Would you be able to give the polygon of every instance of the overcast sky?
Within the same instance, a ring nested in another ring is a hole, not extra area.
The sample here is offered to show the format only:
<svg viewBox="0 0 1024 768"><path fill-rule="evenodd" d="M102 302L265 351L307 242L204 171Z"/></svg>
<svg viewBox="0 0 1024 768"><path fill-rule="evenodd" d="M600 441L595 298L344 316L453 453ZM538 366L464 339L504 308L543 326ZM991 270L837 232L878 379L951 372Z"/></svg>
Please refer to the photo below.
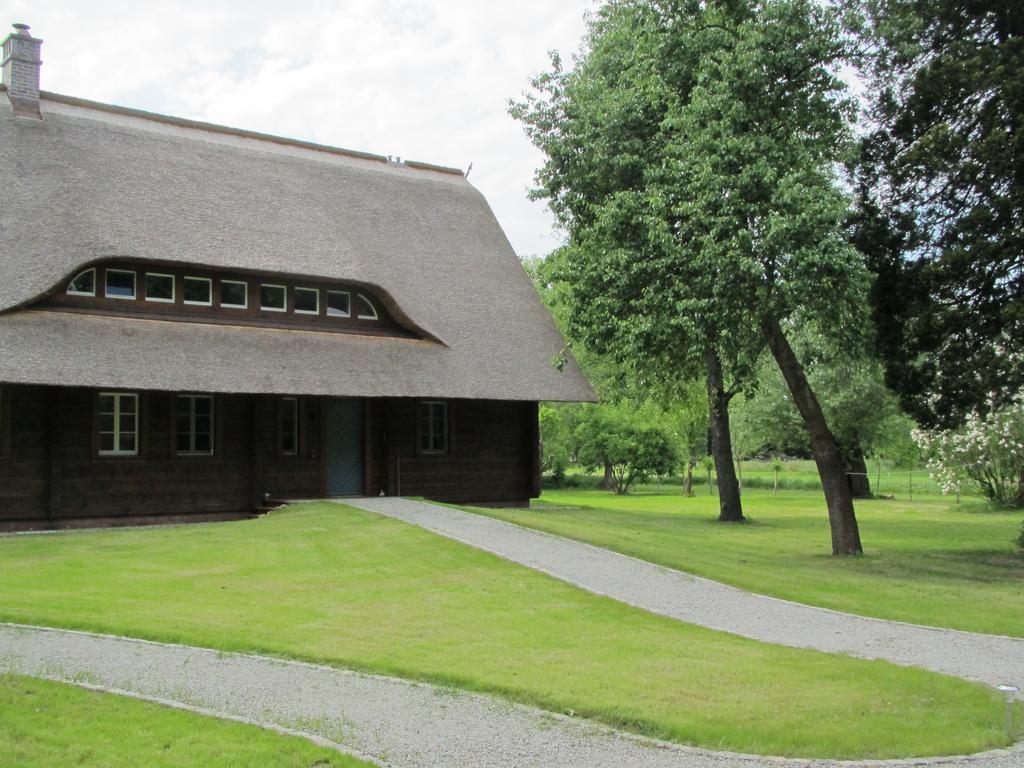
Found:
<svg viewBox="0 0 1024 768"><path fill-rule="evenodd" d="M507 113L507 102L527 89L531 76L546 68L551 48L567 55L577 50L591 0L519 0L510 3L473 0L322 0L262 1L67 0L42 3L25 0L0 0L0 30L15 22L26 22L43 42L42 88L70 95L354 149L465 168L472 162L471 182L485 194L519 255L546 254L562 240L543 204L528 201L527 192L541 157Z"/></svg>

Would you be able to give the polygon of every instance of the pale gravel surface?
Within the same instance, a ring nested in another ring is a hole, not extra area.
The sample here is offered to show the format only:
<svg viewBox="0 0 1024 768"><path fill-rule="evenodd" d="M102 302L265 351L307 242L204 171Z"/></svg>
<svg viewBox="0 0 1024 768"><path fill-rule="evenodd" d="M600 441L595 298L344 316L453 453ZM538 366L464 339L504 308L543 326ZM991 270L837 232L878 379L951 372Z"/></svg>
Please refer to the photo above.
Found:
<svg viewBox="0 0 1024 768"><path fill-rule="evenodd" d="M919 667L991 685L1012 682L1024 688L1024 639L934 628L858 616L758 595L586 544L452 508L402 498L380 497L348 500L344 503L372 512L396 518L542 572L582 588L649 611L686 622L776 644L839 653Z"/></svg>
<svg viewBox="0 0 1024 768"><path fill-rule="evenodd" d="M792 767L953 765L992 768L1024 768L1024 750L1020 747L959 758L847 762L794 760L741 755L688 748L621 733L600 725L513 704L492 697L297 662L54 629L0 625L0 670L73 682L95 689L111 690L219 716L255 723L344 745L341 749L393 768L750 768L754 766Z"/></svg>

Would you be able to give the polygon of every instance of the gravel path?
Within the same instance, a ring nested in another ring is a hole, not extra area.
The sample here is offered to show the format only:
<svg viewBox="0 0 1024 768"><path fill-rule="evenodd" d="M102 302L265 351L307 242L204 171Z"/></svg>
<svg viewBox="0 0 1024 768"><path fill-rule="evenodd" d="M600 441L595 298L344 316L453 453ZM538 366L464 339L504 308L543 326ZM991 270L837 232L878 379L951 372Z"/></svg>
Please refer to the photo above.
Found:
<svg viewBox="0 0 1024 768"><path fill-rule="evenodd" d="M862 617L759 595L582 543L447 507L400 498L380 497L344 501L352 506L396 518L545 573L589 591L671 618L770 643L841 653L919 667L992 685L1010 682L1024 688L1024 639L963 632Z"/></svg>
<svg viewBox="0 0 1024 768"><path fill-rule="evenodd" d="M71 682L102 690L112 690L187 708L332 742L345 751L392 768L749 768L759 766L803 768L833 766L897 766L951 765L993 768L1024 768L1024 747L961 758L878 762L848 762L787 760L692 749L625 734L595 724L501 701L495 698L384 677L359 674L311 664L76 632L0 624L0 670Z"/></svg>

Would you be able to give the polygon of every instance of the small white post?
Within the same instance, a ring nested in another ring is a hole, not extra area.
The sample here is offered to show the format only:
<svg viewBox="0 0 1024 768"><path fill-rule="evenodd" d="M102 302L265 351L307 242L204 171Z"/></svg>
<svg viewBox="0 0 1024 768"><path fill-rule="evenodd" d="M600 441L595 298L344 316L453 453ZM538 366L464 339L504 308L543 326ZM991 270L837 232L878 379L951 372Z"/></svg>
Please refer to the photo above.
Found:
<svg viewBox="0 0 1024 768"><path fill-rule="evenodd" d="M1007 734L1009 738L1013 739L1013 712L1016 695L1020 692L1020 688L1011 684L1003 684L998 686L998 690L1005 694L1006 700L1006 722Z"/></svg>

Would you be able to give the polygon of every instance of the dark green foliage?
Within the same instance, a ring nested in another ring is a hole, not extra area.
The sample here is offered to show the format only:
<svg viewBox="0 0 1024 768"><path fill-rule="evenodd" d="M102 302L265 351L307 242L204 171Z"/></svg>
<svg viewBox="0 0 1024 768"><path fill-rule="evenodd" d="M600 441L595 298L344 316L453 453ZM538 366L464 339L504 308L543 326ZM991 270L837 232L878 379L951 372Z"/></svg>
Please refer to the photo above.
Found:
<svg viewBox="0 0 1024 768"><path fill-rule="evenodd" d="M873 300L890 384L899 390L907 407L927 424L958 424L968 412L1004 402L1024 384L1024 252L1024 7L1016 0L865 0L854 4L866 11L873 116L879 124L864 157L866 188L856 237L879 279Z"/></svg>
<svg viewBox="0 0 1024 768"><path fill-rule="evenodd" d="M541 464L540 469L543 474L549 473L564 480L566 468L576 460L577 449L574 436L576 408L572 406L541 404L539 411L539 423L541 443L540 454Z"/></svg>
<svg viewBox="0 0 1024 768"><path fill-rule="evenodd" d="M570 335L636 372L638 378L670 385L701 370L709 345L720 353L731 388L743 380L761 350L764 317L815 316L843 337L862 326L846 321L855 316L867 285L859 256L847 244L840 227L848 204L833 182L833 164L848 150L852 107L841 82L830 73L846 53L835 13L810 1L784 0L746 4L710 3L614 2L601 8L592 24L584 54L568 73L554 56L552 70L536 79L534 93L512 110L548 159L538 174L537 196L546 198L571 237L557 267L565 287L566 322Z"/></svg>
<svg viewBox="0 0 1024 768"><path fill-rule="evenodd" d="M595 13L583 51L568 72L554 56L551 71L534 80L534 92L511 110L547 158L537 176L536 196L545 198L570 235L558 275L565 286L569 335L628 370L630 380L673 388L703 373L707 376L723 520L742 516L732 468L727 415L728 400L745 383L766 342L778 361L809 430L828 505L834 554L861 552L853 506L834 439L785 337L793 328L811 320L828 335L852 345L861 344L859 318L868 285L862 258L845 237L848 199L837 183L837 168L853 148L854 104L837 73L850 52L837 8L810 0L713 1L611 0Z"/></svg>
<svg viewBox="0 0 1024 768"><path fill-rule="evenodd" d="M573 351L604 404L596 406L575 404L542 404L540 409L541 467L548 487L575 487L581 482L578 476L567 476L565 468L591 460L595 468L604 469L604 460L595 459L606 448L598 434L605 425L627 425L636 433L652 431L661 435L670 443L666 453L673 465L658 470L656 474L666 474L676 470L678 461L695 462L703 452L706 440L707 422L707 403L700 382L691 382L673 387L666 399L655 399L648 383L631 376L606 355L595 354L579 343ZM565 328L567 312L566 294L568 287L557 275L565 254L565 250L558 250L545 259L536 258L525 261L524 267L559 326ZM610 463L612 482L616 482L615 468ZM630 479L625 485L626 491L634 479ZM645 444L650 444L651 439L644 437Z"/></svg>
<svg viewBox="0 0 1024 768"><path fill-rule="evenodd" d="M894 395L885 385L880 364L865 356L852 356L830 347L826 339L806 329L793 338L843 456L868 455L902 459L913 452L912 421L901 411ZM749 456L768 452L805 457L811 455L807 433L777 367L766 356L756 370L756 386L734 405L734 433L747 449L744 454Z"/></svg>
<svg viewBox="0 0 1024 768"><path fill-rule="evenodd" d="M671 435L662 428L646 424L622 411L592 407L589 414L578 427L578 437L581 450L580 461L585 467L594 468L611 467L615 479L614 489L617 494L626 494L633 483L652 475L665 475L671 473L678 465L678 452Z"/></svg>

